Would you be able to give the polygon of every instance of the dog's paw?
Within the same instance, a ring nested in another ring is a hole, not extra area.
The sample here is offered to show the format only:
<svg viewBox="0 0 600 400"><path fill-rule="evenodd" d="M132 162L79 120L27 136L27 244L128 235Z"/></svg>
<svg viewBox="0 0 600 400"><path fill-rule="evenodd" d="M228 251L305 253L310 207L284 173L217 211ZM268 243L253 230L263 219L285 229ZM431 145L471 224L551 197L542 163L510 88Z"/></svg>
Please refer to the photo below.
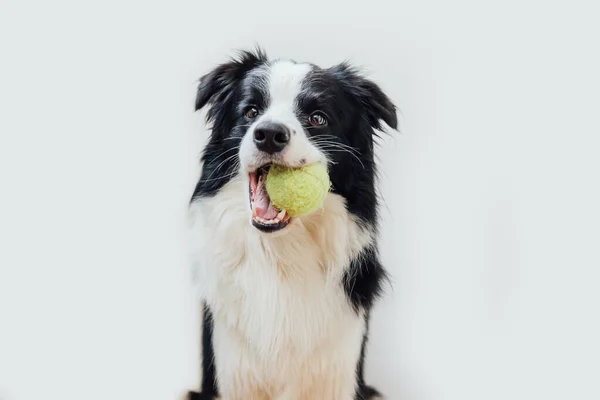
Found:
<svg viewBox="0 0 600 400"><path fill-rule="evenodd" d="M219 399L218 395L217 395L213 393L203 392L197 393L199 392L193 392L189 391L186 400L217 400Z"/></svg>

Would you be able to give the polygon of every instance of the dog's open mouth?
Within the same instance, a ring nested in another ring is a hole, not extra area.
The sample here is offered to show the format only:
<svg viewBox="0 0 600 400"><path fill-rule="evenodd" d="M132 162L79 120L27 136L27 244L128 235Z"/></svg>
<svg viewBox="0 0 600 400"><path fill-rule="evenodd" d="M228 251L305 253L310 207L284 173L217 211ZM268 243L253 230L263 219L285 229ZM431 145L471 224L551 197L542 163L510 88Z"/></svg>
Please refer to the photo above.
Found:
<svg viewBox="0 0 600 400"><path fill-rule="evenodd" d="M266 179L269 168L268 164L249 174L249 188L250 202L252 213L252 224L261 231L268 232L276 231L282 229L288 225L291 218L286 211L277 209L271 202L266 189Z"/></svg>

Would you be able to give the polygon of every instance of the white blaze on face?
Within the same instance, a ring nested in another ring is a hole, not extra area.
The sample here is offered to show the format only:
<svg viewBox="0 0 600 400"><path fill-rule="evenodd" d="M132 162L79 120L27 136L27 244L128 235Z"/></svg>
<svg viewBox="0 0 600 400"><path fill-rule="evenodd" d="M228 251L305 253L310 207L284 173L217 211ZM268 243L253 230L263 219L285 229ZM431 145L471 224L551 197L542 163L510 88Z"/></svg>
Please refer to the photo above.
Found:
<svg viewBox="0 0 600 400"><path fill-rule="evenodd" d="M290 130L290 142L280 154L272 155L277 161L291 166L296 166L326 161L325 156L310 142L298 117L298 97L301 92L303 83L312 68L309 64L300 64L287 61L278 61L256 72L265 86L268 106L265 110L261 110L260 115L248 130L241 144L240 151L241 168L247 172L255 169L272 160L258 150L254 144L253 137L255 127L262 122L273 122L285 125Z"/></svg>

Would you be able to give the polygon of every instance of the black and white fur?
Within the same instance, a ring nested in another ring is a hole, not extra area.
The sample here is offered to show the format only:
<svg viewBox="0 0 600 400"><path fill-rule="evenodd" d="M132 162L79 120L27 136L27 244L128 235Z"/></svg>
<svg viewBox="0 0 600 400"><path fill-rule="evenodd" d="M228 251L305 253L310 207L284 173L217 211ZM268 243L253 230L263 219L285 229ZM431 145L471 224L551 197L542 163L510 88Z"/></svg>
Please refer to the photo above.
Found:
<svg viewBox="0 0 600 400"><path fill-rule="evenodd" d="M212 124L210 136L202 155L202 172L190 204L193 262L203 304L203 372L201 393L190 393L189 399L256 400L341 400L376 399L380 394L364 382L363 371L370 309L381 291L386 274L378 258L376 173L374 157L374 137L384 124L397 129L396 107L376 84L362 76L347 63L327 68L286 60L271 60L260 50L242 53L201 78L197 95L196 110L207 108L207 120ZM253 222L249 198L249 174L266 164L303 165L316 162L326 163L332 186L322 208L305 217L294 218L281 229L269 233ZM290 133L289 142L282 151L270 154L260 150L254 142L256 126L273 123ZM313 124L315 112L325 118L326 124Z"/></svg>

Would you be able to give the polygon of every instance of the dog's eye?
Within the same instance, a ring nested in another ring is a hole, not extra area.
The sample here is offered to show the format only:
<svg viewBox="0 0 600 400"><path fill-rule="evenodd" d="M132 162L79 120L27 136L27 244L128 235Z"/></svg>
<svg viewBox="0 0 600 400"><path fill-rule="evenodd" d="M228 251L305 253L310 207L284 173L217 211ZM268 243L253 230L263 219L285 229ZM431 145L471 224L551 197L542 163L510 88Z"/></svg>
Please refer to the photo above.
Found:
<svg viewBox="0 0 600 400"><path fill-rule="evenodd" d="M258 110L256 107L252 106L246 109L245 116L250 119L251 119L255 118L258 114Z"/></svg>
<svg viewBox="0 0 600 400"><path fill-rule="evenodd" d="M326 116L321 112L316 111L318 112L315 112L309 116L308 120L310 124L316 127L319 127L326 126L328 122Z"/></svg>

